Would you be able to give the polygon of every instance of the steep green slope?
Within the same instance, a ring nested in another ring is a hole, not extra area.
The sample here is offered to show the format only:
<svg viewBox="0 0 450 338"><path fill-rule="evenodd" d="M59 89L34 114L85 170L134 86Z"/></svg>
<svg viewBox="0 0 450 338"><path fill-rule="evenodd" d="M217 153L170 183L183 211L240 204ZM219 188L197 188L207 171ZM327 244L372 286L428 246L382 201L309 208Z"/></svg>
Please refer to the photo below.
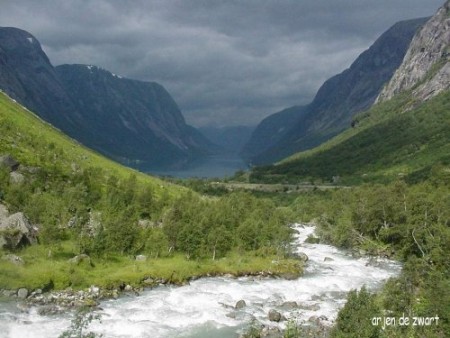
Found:
<svg viewBox="0 0 450 338"><path fill-rule="evenodd" d="M116 288L124 283L139 285L151 275L153 281L181 282L193 276L229 273L238 275L268 271L272 274L288 273L298 275L301 271L301 263L286 258L284 249L291 237L289 212L276 206L272 201L255 198L248 194L232 194L216 199L203 197L185 188L170 184L119 165L81 146L1 93L0 99L0 258L0 289L13 290L13 295L20 286L30 289L64 289L68 287L79 289L93 284L107 288ZM140 260L134 259L138 255L143 255Z"/></svg>
<svg viewBox="0 0 450 338"><path fill-rule="evenodd" d="M390 101L376 105L372 109L356 117L354 121L355 127L344 132L331 140L312 150L296 154L276 165L258 168L254 169L250 177L251 181L299 181L307 179L314 180L331 181L333 177L339 176L341 182L346 183L368 181L390 181L399 176L405 176L415 180L426 174L432 167L440 163L446 166L450 165L450 92L447 91L429 101L422 103L416 102L410 93L406 93Z"/></svg>
<svg viewBox="0 0 450 338"><path fill-rule="evenodd" d="M106 175L115 175L121 178L125 178L132 174L136 175L139 182L151 185L157 195L161 195L162 191L166 191L173 195L178 195L183 189L123 166L104 157L81 145L24 108L16 103L2 92L0 98L0 154L10 154L21 163L27 166L51 169L57 167L64 172L70 172L94 167L101 168Z"/></svg>

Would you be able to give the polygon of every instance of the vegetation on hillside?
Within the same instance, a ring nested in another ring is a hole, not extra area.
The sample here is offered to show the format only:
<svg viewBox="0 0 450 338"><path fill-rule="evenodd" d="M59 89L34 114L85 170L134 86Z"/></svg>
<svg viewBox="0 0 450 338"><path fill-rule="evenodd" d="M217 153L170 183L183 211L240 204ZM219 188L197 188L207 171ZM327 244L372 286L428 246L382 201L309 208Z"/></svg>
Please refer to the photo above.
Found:
<svg viewBox="0 0 450 338"><path fill-rule="evenodd" d="M271 269L274 273L292 271L299 273L301 268L295 261L283 260L288 253L291 231L288 225L291 215L286 208L278 208L271 200L255 198L249 194L237 193L214 199L204 197L187 189L163 182L114 163L80 146L3 95L0 95L0 154L10 154L22 164L17 171L23 176L22 184L11 180L9 168L0 168L0 203L6 205L10 213L23 212L33 224L38 226L39 245L15 250L25 260L25 265L18 267L5 260L0 261L1 270L0 287L8 289L21 287L42 288L51 285L56 288L74 287L79 288L95 283L102 285L115 286L125 282L138 284L145 276L161 277L173 282L181 282L195 275L225 273L245 274ZM80 253L90 256L89 264L73 264L67 261ZM136 262L134 256L143 254L149 259L144 262Z"/></svg>
<svg viewBox="0 0 450 338"><path fill-rule="evenodd" d="M345 248L362 250L370 255L393 257L404 263L404 267L400 276L389 281L376 297L368 296L363 292L350 294L347 304L339 314L332 337L444 337L450 334L450 170L438 170L428 174L429 180L424 183L409 185L402 180L387 184L368 184L353 188L321 192L317 191L301 196L293 204L297 214L305 220L314 218L322 241ZM391 325L383 330L372 328L371 318L376 317L397 317L397 326ZM440 317L438 324L419 326L412 326L413 317L435 317ZM403 316L410 317L411 325L398 326L398 319Z"/></svg>
<svg viewBox="0 0 450 338"><path fill-rule="evenodd" d="M354 127L348 130L320 146L311 150L294 155L278 164L264 167L257 167L253 169L249 178L250 182L290 182L295 183L306 180L314 182L332 182L334 177L339 177L340 184L359 184L365 182L390 182L404 175L408 181L418 182L428 179L425 175L433 165L440 164L447 167L450 163L450 93L448 91L420 105L407 93L386 102L377 105L368 111L354 118Z"/></svg>

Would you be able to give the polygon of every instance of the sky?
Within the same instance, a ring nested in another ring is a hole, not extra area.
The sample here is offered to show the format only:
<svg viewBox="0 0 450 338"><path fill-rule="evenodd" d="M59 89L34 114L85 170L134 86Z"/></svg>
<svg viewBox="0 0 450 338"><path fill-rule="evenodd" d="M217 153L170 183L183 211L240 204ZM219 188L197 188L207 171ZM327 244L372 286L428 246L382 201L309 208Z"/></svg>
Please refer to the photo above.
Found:
<svg viewBox="0 0 450 338"><path fill-rule="evenodd" d="M311 102L320 85L328 78L343 71L388 28L398 21L433 15L445 0L189 0L0 0L0 26L18 27L29 32L39 40L53 65L68 64L93 64L125 77L146 81L156 81L167 89L179 106L188 123L198 127L208 125L214 126L255 125L265 117L287 107Z"/></svg>

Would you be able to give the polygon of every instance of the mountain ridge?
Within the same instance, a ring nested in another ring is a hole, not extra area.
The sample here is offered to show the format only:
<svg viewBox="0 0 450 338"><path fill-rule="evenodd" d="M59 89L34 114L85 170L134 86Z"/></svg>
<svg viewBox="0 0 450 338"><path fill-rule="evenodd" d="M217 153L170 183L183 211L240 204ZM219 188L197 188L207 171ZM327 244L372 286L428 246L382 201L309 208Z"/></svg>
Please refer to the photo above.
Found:
<svg viewBox="0 0 450 338"><path fill-rule="evenodd" d="M159 84L123 78L116 76L110 72L94 66L63 66L53 67L37 39L26 31L12 27L0 27L0 87L10 96L52 124L80 142L116 160L129 165L145 162L150 166L161 167L181 166L186 162L205 155L210 151L211 144L194 128L187 125L181 112L170 94ZM90 71L96 74L89 78ZM101 115L104 119L94 118ZM90 124L85 121L96 122ZM105 95L99 95L100 91Z"/></svg>
<svg viewBox="0 0 450 338"><path fill-rule="evenodd" d="M410 42L418 28L423 25L428 18L415 19L402 21L395 24L385 32L365 51L355 60L349 68L327 80L319 89L313 101L298 113L301 117L291 126L287 125L280 125L276 127L288 129L277 142L258 154L249 154L244 147L244 154L254 164L265 164L277 161L296 152L314 147L336 135L350 126L353 115L370 107L373 103L384 85L391 77L402 61ZM258 135L258 126L253 135ZM256 142L251 139L249 143ZM264 144L264 139L259 142Z"/></svg>

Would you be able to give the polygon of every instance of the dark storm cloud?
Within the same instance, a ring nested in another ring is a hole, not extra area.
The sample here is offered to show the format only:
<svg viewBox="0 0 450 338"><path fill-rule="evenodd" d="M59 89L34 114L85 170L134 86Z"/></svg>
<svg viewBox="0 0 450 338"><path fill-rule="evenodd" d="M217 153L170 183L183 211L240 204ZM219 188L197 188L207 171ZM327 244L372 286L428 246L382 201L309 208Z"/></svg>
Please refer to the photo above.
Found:
<svg viewBox="0 0 450 338"><path fill-rule="evenodd" d="M444 0L378 0L244 0L240 1L184 0L135 1L123 0L14 0L1 0L0 26L14 26L27 30L39 39L53 64L72 63L95 64L120 75L138 79L158 82L165 86L177 102L189 122L195 125L214 124L222 125L255 124L265 116L290 105L308 103L324 80L348 67L357 56L371 45L378 36L396 22L401 20L432 15Z"/></svg>

